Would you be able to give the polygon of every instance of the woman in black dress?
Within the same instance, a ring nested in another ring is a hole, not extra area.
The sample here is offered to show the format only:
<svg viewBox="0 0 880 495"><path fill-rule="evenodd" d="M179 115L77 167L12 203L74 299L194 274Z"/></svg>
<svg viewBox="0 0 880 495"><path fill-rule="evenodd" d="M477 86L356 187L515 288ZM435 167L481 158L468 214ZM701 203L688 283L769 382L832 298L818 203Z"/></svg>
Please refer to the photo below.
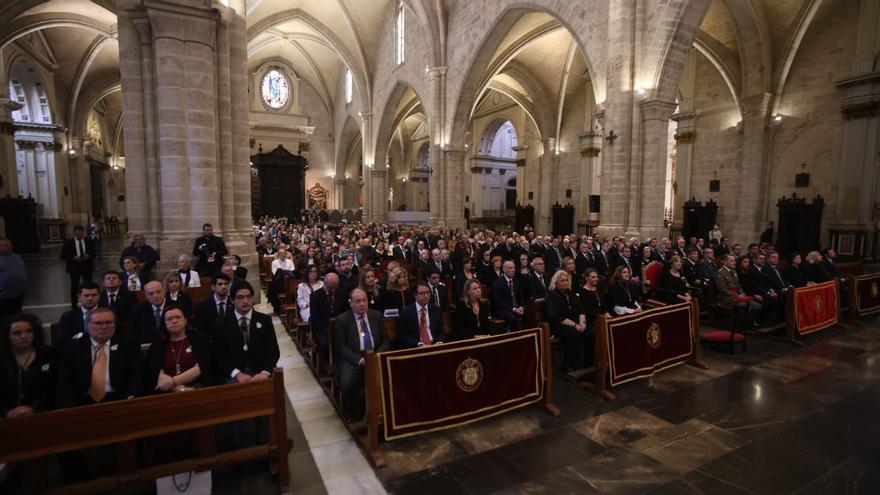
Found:
<svg viewBox="0 0 880 495"><path fill-rule="evenodd" d="M631 274L629 269L624 265L620 265L615 270L609 281L609 286L606 298L606 305L609 312L614 316L628 314L643 311L637 300L638 293L631 283Z"/></svg>
<svg viewBox="0 0 880 495"><path fill-rule="evenodd" d="M47 410L51 408L54 388L54 354L51 348L44 345L41 321L33 314L19 313L2 320L2 338L0 338L0 398L0 418L5 417L10 418Z"/></svg>
<svg viewBox="0 0 880 495"><path fill-rule="evenodd" d="M178 305L166 305L163 315L164 327L161 331L160 341L152 345L147 357L150 389L160 392L182 391L187 389L210 385L212 369L210 343L205 333L192 331L187 321L184 310Z"/></svg>
<svg viewBox="0 0 880 495"><path fill-rule="evenodd" d="M588 327L586 320L586 313L575 294L571 289L571 274L563 270L559 270L552 276L548 289L546 304L546 314L550 324L551 332L560 338L560 345L563 350L564 361L562 367L565 372L585 368L585 355L592 355L587 351L593 349L594 333L587 333Z"/></svg>
<svg viewBox="0 0 880 495"><path fill-rule="evenodd" d="M600 279L597 270L590 268L584 271L584 277L585 283L578 291L577 296L587 316L587 324L590 329L595 328L597 317L601 315L610 316L607 312L604 302L602 291L599 286Z"/></svg>
<svg viewBox="0 0 880 495"><path fill-rule="evenodd" d="M673 304L683 302L690 302L691 299L690 288L688 283L682 272L682 267L683 263L680 256L675 255L670 258L669 267L663 273L660 283L661 294L668 303Z"/></svg>
<svg viewBox="0 0 880 495"><path fill-rule="evenodd" d="M464 283L462 290L462 298L456 306L453 318L455 326L452 340L463 340L482 335L486 335L490 333L489 308L489 302L482 298L482 292L479 280L471 279Z"/></svg>
<svg viewBox="0 0 880 495"><path fill-rule="evenodd" d="M503 258L497 255L492 257L491 264L482 274L480 279L482 283L488 287L491 287L497 279L503 276L502 270Z"/></svg>
<svg viewBox="0 0 880 495"><path fill-rule="evenodd" d="M472 268L473 264L470 258L464 257L462 263L462 270L454 275L453 284L453 300L458 301L461 297L463 293L463 287L466 282L470 280L477 280L476 274Z"/></svg>
<svg viewBox="0 0 880 495"><path fill-rule="evenodd" d="M383 311L394 309L399 310L410 303L414 302L414 297L410 288L408 275L405 269L398 267L392 271L385 289L381 292L380 299L378 304L383 308Z"/></svg>
<svg viewBox="0 0 880 495"><path fill-rule="evenodd" d="M803 287L807 285L807 280L802 270L802 259L800 253L796 253L790 256L788 267L783 271L783 275L793 287L798 288Z"/></svg>

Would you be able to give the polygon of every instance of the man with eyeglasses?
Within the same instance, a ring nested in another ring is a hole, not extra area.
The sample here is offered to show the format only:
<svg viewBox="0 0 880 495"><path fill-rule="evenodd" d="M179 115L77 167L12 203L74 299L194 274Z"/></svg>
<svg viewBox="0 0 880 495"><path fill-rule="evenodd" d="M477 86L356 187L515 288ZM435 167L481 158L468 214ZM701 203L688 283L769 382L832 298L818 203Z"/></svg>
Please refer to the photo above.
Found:
<svg viewBox="0 0 880 495"><path fill-rule="evenodd" d="M400 341L404 348L426 347L444 342L446 338L444 328L441 308L433 303L433 291L431 286L427 283L420 281L415 286L415 302L404 307L400 312Z"/></svg>
<svg viewBox="0 0 880 495"><path fill-rule="evenodd" d="M86 319L87 332L74 337L61 353L56 385L56 409L132 398L141 395L143 387L144 365L139 345L133 340L116 332L116 319L113 311L107 308L98 307L91 311Z"/></svg>

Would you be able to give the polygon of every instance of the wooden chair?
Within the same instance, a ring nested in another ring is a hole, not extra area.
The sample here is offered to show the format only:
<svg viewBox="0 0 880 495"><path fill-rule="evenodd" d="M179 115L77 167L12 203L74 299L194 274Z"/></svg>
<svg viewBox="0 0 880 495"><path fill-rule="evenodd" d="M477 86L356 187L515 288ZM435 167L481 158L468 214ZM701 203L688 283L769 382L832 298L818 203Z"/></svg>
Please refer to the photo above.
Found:
<svg viewBox="0 0 880 495"><path fill-rule="evenodd" d="M714 278L709 280L707 287L707 303L709 307L710 320L716 325L719 323L718 314L723 313L731 318L730 329L705 332L701 333L701 340L704 342L725 344L729 345L729 351L732 355L736 345L741 344L744 352L746 349L746 334L735 327L737 310L734 306L722 304L718 302L718 292Z"/></svg>
<svg viewBox="0 0 880 495"><path fill-rule="evenodd" d="M288 330L295 329L298 310L297 298L298 288L303 279L285 279L284 295L282 302L282 315L285 326Z"/></svg>

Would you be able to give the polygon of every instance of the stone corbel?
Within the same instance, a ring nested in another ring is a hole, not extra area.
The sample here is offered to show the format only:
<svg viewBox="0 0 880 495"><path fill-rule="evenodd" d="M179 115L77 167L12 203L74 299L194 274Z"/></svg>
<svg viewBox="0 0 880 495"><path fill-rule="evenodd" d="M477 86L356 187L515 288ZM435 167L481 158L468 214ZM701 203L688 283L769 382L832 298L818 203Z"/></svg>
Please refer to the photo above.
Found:
<svg viewBox="0 0 880 495"><path fill-rule="evenodd" d="M683 131L677 132L674 136L675 141L679 144L692 143L694 140L696 132L692 131Z"/></svg>

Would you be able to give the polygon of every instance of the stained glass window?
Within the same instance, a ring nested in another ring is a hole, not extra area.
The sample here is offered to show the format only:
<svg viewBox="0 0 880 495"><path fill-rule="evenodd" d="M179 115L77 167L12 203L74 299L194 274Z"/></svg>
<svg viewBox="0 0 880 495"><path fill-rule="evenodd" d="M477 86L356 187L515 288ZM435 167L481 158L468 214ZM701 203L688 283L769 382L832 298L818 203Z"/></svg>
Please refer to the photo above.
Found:
<svg viewBox="0 0 880 495"><path fill-rule="evenodd" d="M276 109L284 107L287 103L290 97L290 84L288 78L277 69L271 69L264 75L261 86L261 93L264 103L271 108Z"/></svg>

